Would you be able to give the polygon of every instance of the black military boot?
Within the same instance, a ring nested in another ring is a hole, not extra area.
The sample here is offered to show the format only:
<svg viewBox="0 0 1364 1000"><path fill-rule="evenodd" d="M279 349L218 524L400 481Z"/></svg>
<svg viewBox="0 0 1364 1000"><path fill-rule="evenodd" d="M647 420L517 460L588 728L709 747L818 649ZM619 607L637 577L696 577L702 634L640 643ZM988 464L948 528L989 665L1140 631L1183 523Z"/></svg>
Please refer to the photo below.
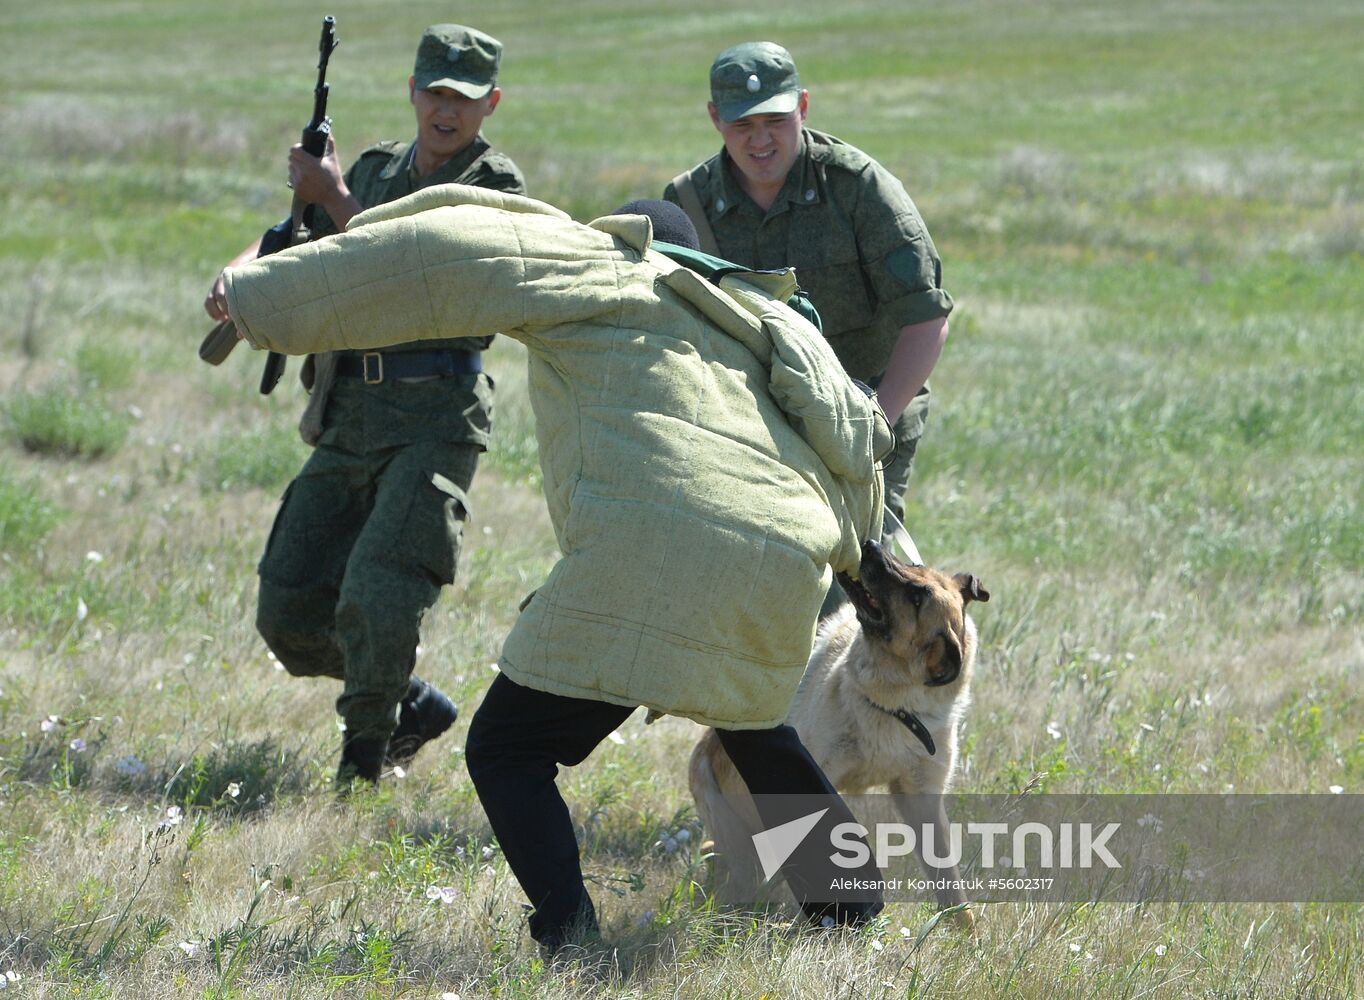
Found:
<svg viewBox="0 0 1364 1000"><path fill-rule="evenodd" d="M335 780L336 791L343 797L350 792L355 783L362 782L372 787L377 785L383 768L388 747L388 741L381 738L355 736L344 738L340 762Z"/></svg>
<svg viewBox="0 0 1364 1000"><path fill-rule="evenodd" d="M385 763L394 766L407 766L421 747L442 734L456 721L458 708L437 688L414 676L410 681L408 692L401 703L398 724L389 742Z"/></svg>

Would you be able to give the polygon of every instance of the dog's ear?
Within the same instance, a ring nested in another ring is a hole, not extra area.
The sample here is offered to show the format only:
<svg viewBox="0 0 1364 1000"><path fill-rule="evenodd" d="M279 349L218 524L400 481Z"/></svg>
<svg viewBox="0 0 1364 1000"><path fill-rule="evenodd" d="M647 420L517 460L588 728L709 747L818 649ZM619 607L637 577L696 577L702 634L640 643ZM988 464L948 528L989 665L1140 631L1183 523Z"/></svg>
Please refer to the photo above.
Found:
<svg viewBox="0 0 1364 1000"><path fill-rule="evenodd" d="M984 602L988 602L990 597L989 593L974 575L967 573L954 575L953 580L957 583L964 603L968 603L973 600Z"/></svg>

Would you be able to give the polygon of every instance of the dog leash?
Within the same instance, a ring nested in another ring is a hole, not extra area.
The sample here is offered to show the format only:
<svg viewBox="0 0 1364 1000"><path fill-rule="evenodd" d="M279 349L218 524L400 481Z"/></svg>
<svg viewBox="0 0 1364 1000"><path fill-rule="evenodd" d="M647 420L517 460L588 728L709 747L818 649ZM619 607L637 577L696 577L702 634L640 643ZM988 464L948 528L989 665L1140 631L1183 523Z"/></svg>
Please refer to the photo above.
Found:
<svg viewBox="0 0 1364 1000"><path fill-rule="evenodd" d="M891 536L893 540L901 549L901 553L912 566L926 566L915 543L902 522L887 507L884 511L884 517L889 521L892 528Z"/></svg>
<svg viewBox="0 0 1364 1000"><path fill-rule="evenodd" d="M925 724L912 712L904 708L892 710L886 708L867 698L868 703L879 710L893 717L903 724L911 733L921 741L930 756L936 755L936 746L931 734Z"/></svg>
<svg viewBox="0 0 1364 1000"><path fill-rule="evenodd" d="M868 699L872 706L898 720L922 743L931 757L937 753L935 743L928 729L920 719L907 709L888 709ZM914 541L904 525L888 507L883 514L892 527L891 535L892 541L901 549L901 555L913 566L925 566L924 561Z"/></svg>

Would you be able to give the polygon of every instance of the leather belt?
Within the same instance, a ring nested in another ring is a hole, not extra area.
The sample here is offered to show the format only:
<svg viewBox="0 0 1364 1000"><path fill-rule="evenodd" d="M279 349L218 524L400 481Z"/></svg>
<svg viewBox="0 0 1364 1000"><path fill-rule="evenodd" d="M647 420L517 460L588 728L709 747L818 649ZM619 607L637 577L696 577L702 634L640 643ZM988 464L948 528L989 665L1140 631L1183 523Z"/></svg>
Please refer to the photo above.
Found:
<svg viewBox="0 0 1364 1000"><path fill-rule="evenodd" d="M446 377L479 373L483 370L480 352L445 350L413 350L390 352L344 352L338 357L336 369L337 376L362 378L366 384L378 384L388 380L427 377Z"/></svg>

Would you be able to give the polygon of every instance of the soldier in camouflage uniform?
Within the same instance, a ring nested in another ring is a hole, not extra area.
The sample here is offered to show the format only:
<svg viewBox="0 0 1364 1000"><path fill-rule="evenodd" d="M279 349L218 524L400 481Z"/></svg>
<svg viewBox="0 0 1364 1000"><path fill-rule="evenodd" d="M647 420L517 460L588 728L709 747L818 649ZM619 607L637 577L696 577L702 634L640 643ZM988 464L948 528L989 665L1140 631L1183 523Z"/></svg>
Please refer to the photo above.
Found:
<svg viewBox="0 0 1364 1000"><path fill-rule="evenodd" d="M344 682L336 707L346 726L337 781L344 789L355 779L376 782L385 764L405 764L421 745L450 728L457 709L438 689L413 675L421 617L453 579L469 505L466 494L490 432L493 383L482 371L480 353L492 339L413 342L377 352L341 352L309 358L303 377L313 391L299 430L316 449L285 493L261 561L257 630L292 675L336 677ZM338 233L357 212L436 184L461 183L524 195L524 179L512 160L492 150L479 130L502 96L495 84L502 46L488 34L445 23L423 33L408 90L418 126L415 140L372 145L342 177L332 141L320 161L296 145L289 154L289 186L317 208L313 236ZM221 274L205 303L215 320L227 317ZM253 244L228 266L254 258L259 246Z"/></svg>
<svg viewBox="0 0 1364 1000"><path fill-rule="evenodd" d="M709 115L724 141L721 152L668 184L663 197L681 206L694 219L706 251L758 270L791 266L823 318L823 332L849 374L877 388L879 401L894 424L898 450L886 470L886 507L903 521L905 492L927 417L929 394L927 380L944 345L952 299L942 287L940 259L920 215L901 183L868 155L838 138L804 127L810 102L789 52L770 42L747 42L724 51L711 66Z"/></svg>

